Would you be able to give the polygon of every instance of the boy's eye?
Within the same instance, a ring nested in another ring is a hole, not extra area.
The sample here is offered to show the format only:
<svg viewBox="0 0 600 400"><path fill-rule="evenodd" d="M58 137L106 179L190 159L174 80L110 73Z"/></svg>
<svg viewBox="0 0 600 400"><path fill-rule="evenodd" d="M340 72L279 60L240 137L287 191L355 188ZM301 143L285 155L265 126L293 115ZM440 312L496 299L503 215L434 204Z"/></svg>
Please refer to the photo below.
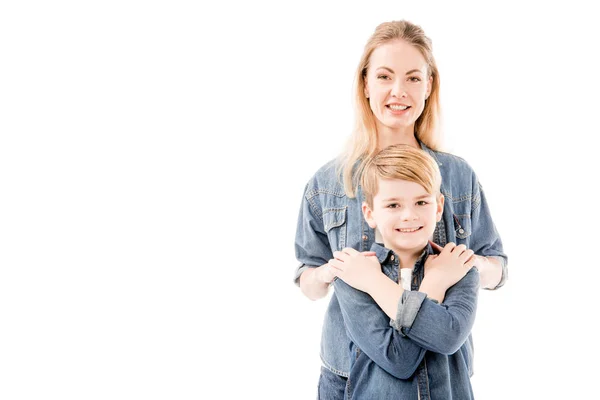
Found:
<svg viewBox="0 0 600 400"><path fill-rule="evenodd" d="M419 200L416 204L421 206L429 204L427 203L429 202L422 200L420 202Z"/></svg>
<svg viewBox="0 0 600 400"><path fill-rule="evenodd" d="M396 203L392 203L388 205L387 208L397 208L400 206Z"/></svg>

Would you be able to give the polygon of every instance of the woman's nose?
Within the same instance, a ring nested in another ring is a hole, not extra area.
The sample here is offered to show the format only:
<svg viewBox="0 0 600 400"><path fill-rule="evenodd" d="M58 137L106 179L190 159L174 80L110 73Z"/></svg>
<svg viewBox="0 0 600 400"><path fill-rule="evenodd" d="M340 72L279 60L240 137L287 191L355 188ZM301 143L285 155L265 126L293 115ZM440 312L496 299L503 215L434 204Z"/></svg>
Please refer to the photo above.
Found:
<svg viewBox="0 0 600 400"><path fill-rule="evenodd" d="M407 97L406 91L402 82L400 81L399 81L395 83L394 84L392 88L392 94L391 92L392 97L395 97L399 99L405 97Z"/></svg>

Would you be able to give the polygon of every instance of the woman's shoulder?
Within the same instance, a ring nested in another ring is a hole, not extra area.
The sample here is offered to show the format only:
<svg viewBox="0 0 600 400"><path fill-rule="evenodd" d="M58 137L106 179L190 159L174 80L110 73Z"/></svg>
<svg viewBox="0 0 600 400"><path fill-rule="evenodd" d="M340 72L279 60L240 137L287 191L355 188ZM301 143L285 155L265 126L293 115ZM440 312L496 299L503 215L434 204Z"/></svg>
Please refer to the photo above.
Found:
<svg viewBox="0 0 600 400"><path fill-rule="evenodd" d="M344 195L344 190L342 182L341 167L340 159L335 158L322 165L314 174L310 179L307 185L307 189L317 193L317 192Z"/></svg>
<svg viewBox="0 0 600 400"><path fill-rule="evenodd" d="M448 173L453 175L458 174L470 177L475 175L474 171L468 162L463 158L457 155L437 150L428 149L430 153L433 157L438 163L439 168L442 175L448 174Z"/></svg>

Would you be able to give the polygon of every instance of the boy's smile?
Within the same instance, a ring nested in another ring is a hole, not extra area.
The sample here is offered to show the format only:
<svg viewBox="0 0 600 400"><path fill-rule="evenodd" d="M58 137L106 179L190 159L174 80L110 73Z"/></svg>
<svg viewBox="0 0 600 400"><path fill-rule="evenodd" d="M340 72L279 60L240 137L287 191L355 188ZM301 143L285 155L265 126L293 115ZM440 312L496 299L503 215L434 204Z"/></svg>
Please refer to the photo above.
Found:
<svg viewBox="0 0 600 400"><path fill-rule="evenodd" d="M437 223L441 218L444 200L442 195L430 194L418 183L399 179L378 179L378 192L373 198L373 206L372 210L366 203L362 205L365 218L372 228L377 228L381 234L385 247L394 251L400 256L419 252L426 246L434 231Z"/></svg>

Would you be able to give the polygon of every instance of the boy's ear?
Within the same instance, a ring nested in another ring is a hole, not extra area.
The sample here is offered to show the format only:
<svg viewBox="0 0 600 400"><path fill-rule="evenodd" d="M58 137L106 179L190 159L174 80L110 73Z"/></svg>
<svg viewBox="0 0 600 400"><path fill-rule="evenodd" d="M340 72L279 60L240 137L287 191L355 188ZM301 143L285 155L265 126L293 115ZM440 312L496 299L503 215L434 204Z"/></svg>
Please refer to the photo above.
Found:
<svg viewBox="0 0 600 400"><path fill-rule="evenodd" d="M377 228L376 227L376 223L372 216L372 211L371 209L366 202L362 202L362 209L364 217L369 226L373 229Z"/></svg>
<svg viewBox="0 0 600 400"><path fill-rule="evenodd" d="M440 194L437 200L436 220L436 222L439 222L441 220L443 212L445 199L443 195L444 194Z"/></svg>

